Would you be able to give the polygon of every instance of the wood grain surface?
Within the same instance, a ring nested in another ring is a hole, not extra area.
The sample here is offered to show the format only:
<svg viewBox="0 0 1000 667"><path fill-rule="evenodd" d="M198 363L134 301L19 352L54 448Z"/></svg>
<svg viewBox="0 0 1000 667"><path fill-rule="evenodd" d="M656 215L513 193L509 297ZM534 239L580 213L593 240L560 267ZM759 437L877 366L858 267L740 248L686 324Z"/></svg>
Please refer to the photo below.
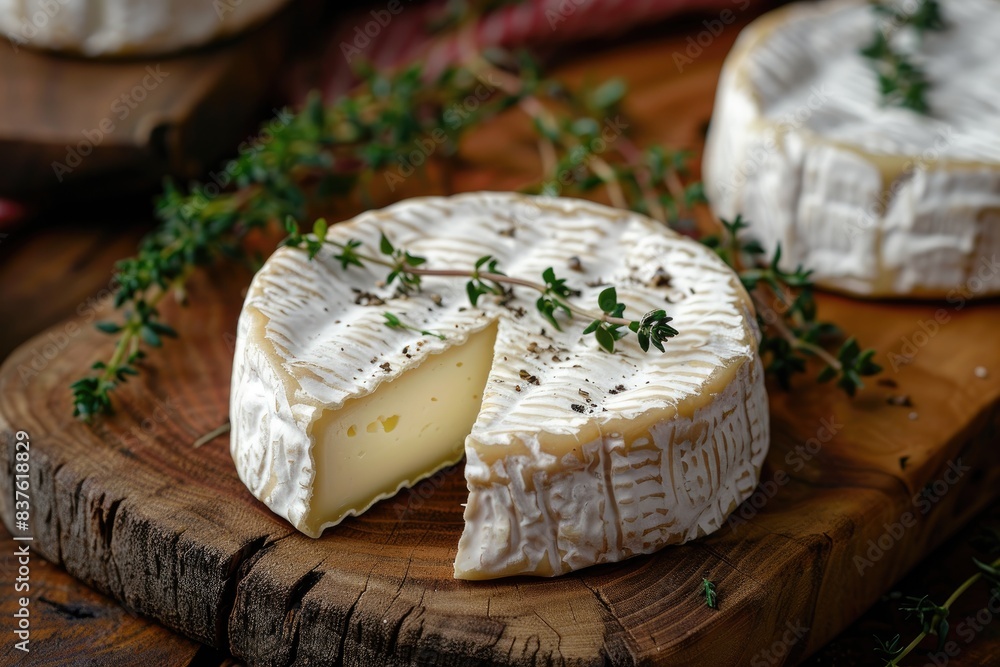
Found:
<svg viewBox="0 0 1000 667"><path fill-rule="evenodd" d="M38 200L53 192L93 195L95 187L101 193L148 187L167 173L190 179L199 175L253 132L259 104L282 61L291 17L287 12L240 37L198 50L152 59L85 59L29 50L11 41L0 50L0 97L9 102L0 106L0 150L6 167L0 171L0 196Z"/></svg>
<svg viewBox="0 0 1000 667"><path fill-rule="evenodd" d="M1000 323L998 305L861 304L835 296L821 298L823 311L886 356L912 346L909 362L886 374L898 387L873 385L853 401L803 380L791 394L772 389L772 447L758 494L738 510L747 519L698 542L554 580L515 579L475 584L451 580L451 564L460 530L464 486L460 465L313 540L298 535L249 495L236 478L224 436L194 451L191 442L226 419L233 333L247 274L219 271L199 276L192 287L192 307L163 309L183 336L150 361L143 376L121 390L117 416L90 426L70 420L67 386L113 343L85 326L35 375L24 371L65 324L60 324L13 353L0 372L0 428L28 431L32 442L33 532L38 553L126 606L254 664L635 664L795 664L834 636L907 570L997 495L1000 359L993 335ZM569 79L587 70L626 75L636 90L628 109L641 135L698 147L727 38L720 38L683 76L670 69L672 53L684 40L651 38L563 66ZM471 164L456 180L460 190L515 185L529 167L514 119L479 134L464 150ZM706 609L696 592L703 575L717 583L721 609ZM1 487L0 511L11 526L10 486ZM1 485L9 485L12 445L8 434ZM906 394L914 407L889 406L887 397ZM913 528L894 529L908 511L916 518ZM872 561L859 574L856 556Z"/></svg>
<svg viewBox="0 0 1000 667"><path fill-rule="evenodd" d="M32 602L29 606L32 631L26 654L15 647L16 640L0 643L0 664L9 665L19 664L63 666L87 664L115 667L142 664L170 667L185 667L200 661L208 661L218 652L173 633L152 620L131 614L113 601L95 591L85 588L58 567L33 554L29 564L28 580ZM6 550L0 561L0 578L6 586L16 581L20 564L12 549ZM17 610L19 594L0 596L0 615L9 620ZM0 526L0 544L13 544L10 533ZM219 655L216 664L224 658Z"/></svg>
<svg viewBox="0 0 1000 667"><path fill-rule="evenodd" d="M899 609L906 604L905 596L920 597L927 594L935 602L943 602L976 570L972 558L986 561L997 557L996 547L982 539L988 530L1000 530L1000 505L995 504L961 531L949 539L945 545L928 555L923 562L874 604L859 620L803 663L803 667L842 667L854 665L882 664L875 650L875 636L887 641L899 633L904 644L920 632L919 620ZM936 637L930 637L922 643L921 649L913 653L900 664L905 666L962 667L984 667L1000 663L1000 625L996 611L999 598L989 592L990 585L980 582L959 598L951 608L949 618L952 629L948 639L955 644L950 653L942 654Z"/></svg>

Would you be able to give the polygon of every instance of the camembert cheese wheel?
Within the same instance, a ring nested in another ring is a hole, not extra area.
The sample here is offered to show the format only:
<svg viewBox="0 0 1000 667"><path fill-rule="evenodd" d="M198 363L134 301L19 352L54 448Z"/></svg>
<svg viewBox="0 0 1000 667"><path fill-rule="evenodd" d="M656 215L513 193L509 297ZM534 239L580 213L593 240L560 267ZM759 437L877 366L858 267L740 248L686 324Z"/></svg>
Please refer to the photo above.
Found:
<svg viewBox="0 0 1000 667"><path fill-rule="evenodd" d="M643 217L583 201L499 193L410 200L332 227L326 239L343 243L356 238L368 254L377 254L382 233L397 247L426 258L425 268L470 270L481 256L492 255L506 275L537 281L548 266L582 293L572 301L596 308L598 293L613 284L631 319L664 307L680 332L659 351L642 352L634 335L621 340L614 354L601 350L578 317L556 330L537 312L533 290L515 287L512 299L483 298L472 308L463 278L424 277L422 291L405 297L377 286L387 272L377 264L343 269L329 245L312 261L300 249L280 248L254 277L239 321L231 393L232 453L239 475L252 493L302 532L312 537L466 456L465 474L470 491L455 566L457 578L480 579L520 574L550 576L643 553L711 533L754 490L769 441L768 408L751 301L734 273L710 250ZM411 326L437 335L385 326L386 311Z"/></svg>
<svg viewBox="0 0 1000 667"><path fill-rule="evenodd" d="M12 43L33 48L76 53L89 56L146 55L163 54L201 45L239 32L271 15L288 0L0 0L0 30Z"/></svg>
<svg viewBox="0 0 1000 667"><path fill-rule="evenodd" d="M752 233L772 252L780 242L785 266L805 265L823 287L868 297L980 297L1000 293L1000 68L995 65L1000 31L1000 7L995 0L951 0L940 5L948 26L943 32L926 32L918 44L906 46L909 31L898 33L899 48L909 48L932 84L928 93L929 115L882 104L873 65L858 52L874 38L876 15L866 0L830 0L790 5L763 17L744 30L727 60L721 78L705 158L705 190L716 213L730 219L741 213L751 224Z"/></svg>

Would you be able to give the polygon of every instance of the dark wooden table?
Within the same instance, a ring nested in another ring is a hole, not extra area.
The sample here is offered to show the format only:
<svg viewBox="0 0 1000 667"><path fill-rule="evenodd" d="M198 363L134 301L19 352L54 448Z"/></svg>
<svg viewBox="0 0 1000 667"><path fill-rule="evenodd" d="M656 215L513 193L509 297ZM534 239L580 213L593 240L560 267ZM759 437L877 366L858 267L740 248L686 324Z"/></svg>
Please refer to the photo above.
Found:
<svg viewBox="0 0 1000 667"><path fill-rule="evenodd" d="M0 360L33 335L77 313L106 293L115 259L130 255L142 235L152 227L148 193L84 208L70 204L56 207L0 238ZM0 526L0 542L5 543L0 560L0 613L3 642L0 646L0 664L47 665L235 665L233 658L173 633L154 622L135 615L113 601L87 588L36 555L31 558L32 637L30 655L16 650L10 629L17 596L11 593L18 568L12 537ZM905 594L928 595L940 602L973 571L972 556L987 557L973 548L974 537L985 527L1000 524L999 503L932 555L895 587ZM907 621L895 601L887 600L874 605L861 619L804 664L815 666L880 664L872 635L888 638L900 631L904 644L920 630L913 619ZM968 593L955 607L951 615L953 628L966 618L980 613L980 623L966 624L967 628L982 628L955 638L959 654L948 657L948 665L963 667L1000 663L1000 624L982 614L988 592L982 584ZM739 25L729 26L720 41L731 42ZM924 664L929 658L917 652L905 664ZM633 39L649 39L648 30Z"/></svg>

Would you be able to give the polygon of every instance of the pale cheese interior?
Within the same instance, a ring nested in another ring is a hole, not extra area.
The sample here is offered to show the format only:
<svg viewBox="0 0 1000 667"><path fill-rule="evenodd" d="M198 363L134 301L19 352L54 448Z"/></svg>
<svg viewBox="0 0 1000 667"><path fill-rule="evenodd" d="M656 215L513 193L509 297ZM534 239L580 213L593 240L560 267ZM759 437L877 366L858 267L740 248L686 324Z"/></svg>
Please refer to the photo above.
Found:
<svg viewBox="0 0 1000 667"><path fill-rule="evenodd" d="M389 497L461 459L464 454L464 443L478 415L493 358L496 335L496 325L470 335L467 342L430 357L392 382L382 384L370 395L347 401L342 408L325 412L313 425L315 475L311 508L305 524L316 533L339 522L349 515L362 513L378 500Z"/></svg>

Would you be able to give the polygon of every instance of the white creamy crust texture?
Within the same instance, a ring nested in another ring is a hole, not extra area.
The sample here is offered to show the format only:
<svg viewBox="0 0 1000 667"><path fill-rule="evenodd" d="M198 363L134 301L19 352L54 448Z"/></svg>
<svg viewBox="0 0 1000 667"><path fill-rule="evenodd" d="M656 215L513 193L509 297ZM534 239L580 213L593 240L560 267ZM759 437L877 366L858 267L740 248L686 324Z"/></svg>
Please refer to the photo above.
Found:
<svg viewBox="0 0 1000 667"><path fill-rule="evenodd" d="M167 53L200 45L240 31L270 15L288 0L0 0L0 30L14 42L35 48L77 53L88 56L149 55Z"/></svg>
<svg viewBox="0 0 1000 667"><path fill-rule="evenodd" d="M590 308L603 288L614 283L630 317L665 307L681 334L665 343L666 352L641 352L633 335L621 341L614 355L601 351L579 317L556 331L534 309L535 293L518 287L506 304L483 297L478 308L470 308L463 279L425 277L422 294L401 299L373 286L385 275L379 266L343 270L327 249L311 262L301 250L279 249L253 279L239 322L231 398L232 452L239 475L252 493L306 534L315 536L341 519L317 520L311 504L322 494L323 480L316 477L317 452L347 449L349 438L331 439L318 433L346 406L387 392L458 346L490 343L494 350L479 408L464 426L468 501L455 567L457 578L480 579L519 574L551 576L603 562L612 562L711 533L754 490L769 441L768 409L751 302L735 275L710 250L640 216L578 200L526 197L505 193L479 193L446 198L414 199L330 228L329 240L360 239L369 253L377 253L380 232L435 268L470 268L480 256L493 255L508 275L537 280L547 266L583 293L573 300ZM378 492L375 502L457 460L446 451L438 461ZM413 326L443 333L444 340L383 326L387 310ZM398 433L408 433L408 412L378 417ZM386 303L375 305L358 289L375 291ZM366 510L369 501L347 513Z"/></svg>
<svg viewBox="0 0 1000 667"><path fill-rule="evenodd" d="M874 70L858 51L872 39L876 18L866 0L830 0L790 5L765 16L744 30L727 60L720 82L704 166L705 190L717 214L730 219L741 213L769 251L781 243L785 267L807 266L821 286L862 296L946 297L957 294L979 297L1000 293L1000 67L995 66L1000 31L1000 7L995 0L951 0L940 4L949 26L944 32L927 32L919 45L907 44L908 32L899 33L900 47L910 49L932 83L928 97L931 115L881 105Z"/></svg>

